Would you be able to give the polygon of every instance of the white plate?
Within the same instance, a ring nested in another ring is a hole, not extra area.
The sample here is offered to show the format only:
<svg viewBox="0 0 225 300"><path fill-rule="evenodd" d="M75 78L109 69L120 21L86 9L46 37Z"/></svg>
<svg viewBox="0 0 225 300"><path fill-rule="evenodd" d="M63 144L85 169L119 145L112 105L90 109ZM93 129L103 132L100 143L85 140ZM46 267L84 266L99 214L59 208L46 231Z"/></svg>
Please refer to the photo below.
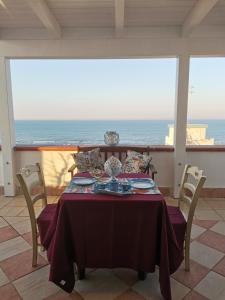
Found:
<svg viewBox="0 0 225 300"><path fill-rule="evenodd" d="M75 183L77 185L90 185L96 182L96 179L92 178L75 178L73 179L73 183Z"/></svg>
<svg viewBox="0 0 225 300"><path fill-rule="evenodd" d="M142 189L149 189L154 187L155 186L154 182L150 182L142 181L144 182L138 181L140 182L132 182L131 185L133 188Z"/></svg>

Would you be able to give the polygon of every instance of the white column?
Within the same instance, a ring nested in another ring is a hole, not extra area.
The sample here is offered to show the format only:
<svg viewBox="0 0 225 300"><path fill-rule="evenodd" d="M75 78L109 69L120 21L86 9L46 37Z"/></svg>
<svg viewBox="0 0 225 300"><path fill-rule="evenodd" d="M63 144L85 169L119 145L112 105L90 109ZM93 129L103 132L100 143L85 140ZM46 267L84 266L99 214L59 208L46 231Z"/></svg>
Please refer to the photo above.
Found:
<svg viewBox="0 0 225 300"><path fill-rule="evenodd" d="M188 100L189 78L189 61L190 59L188 55L181 55L178 60L177 71L176 97L175 117L174 138L174 145L175 149L174 156L174 196L175 198L179 197L180 183L181 177L184 167L186 163L186 130L187 120Z"/></svg>
<svg viewBox="0 0 225 300"><path fill-rule="evenodd" d="M9 60L4 57L0 57L0 125L3 161L4 192L5 196L15 196L15 183L14 160L15 133L14 126L14 122L13 107L12 98L11 81Z"/></svg>

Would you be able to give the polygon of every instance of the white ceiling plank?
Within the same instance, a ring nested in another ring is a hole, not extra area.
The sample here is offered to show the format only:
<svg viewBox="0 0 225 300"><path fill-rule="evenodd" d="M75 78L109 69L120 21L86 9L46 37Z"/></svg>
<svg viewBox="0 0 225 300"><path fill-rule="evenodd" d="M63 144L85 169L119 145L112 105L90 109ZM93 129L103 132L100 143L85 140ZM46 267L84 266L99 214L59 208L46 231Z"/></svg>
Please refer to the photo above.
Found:
<svg viewBox="0 0 225 300"><path fill-rule="evenodd" d="M123 35L124 27L124 23L125 5L125 0L115 0L115 30L116 36L121 36Z"/></svg>
<svg viewBox="0 0 225 300"><path fill-rule="evenodd" d="M53 15L51 11L44 0L26 0L28 4L29 4L33 11L43 24L51 35L55 38L60 38L62 34L62 31L60 26L54 15Z"/></svg>
<svg viewBox="0 0 225 300"><path fill-rule="evenodd" d="M188 15L183 24L182 29L182 36L188 36L194 29L194 28L198 26L213 8L218 2L220 0L198 0L198 1L194 7Z"/></svg>

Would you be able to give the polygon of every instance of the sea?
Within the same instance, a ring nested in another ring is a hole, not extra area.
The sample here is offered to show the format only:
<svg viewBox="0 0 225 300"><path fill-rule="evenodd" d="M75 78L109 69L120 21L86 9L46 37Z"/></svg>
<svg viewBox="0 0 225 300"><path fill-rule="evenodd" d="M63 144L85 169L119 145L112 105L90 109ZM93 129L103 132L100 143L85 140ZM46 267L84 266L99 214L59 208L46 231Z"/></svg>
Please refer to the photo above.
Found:
<svg viewBox="0 0 225 300"><path fill-rule="evenodd" d="M16 142L18 144L29 144L36 145L40 144L57 145L90 144L104 144L104 133L107 131L115 131L119 133L120 139L120 144L140 144L163 145L165 144L165 138L169 131L168 129L168 125L173 124L173 120L15 120ZM225 144L225 120L189 120L188 123L199 124L207 124L208 126L206 133L206 138L214 138L214 143L218 145L221 144Z"/></svg>

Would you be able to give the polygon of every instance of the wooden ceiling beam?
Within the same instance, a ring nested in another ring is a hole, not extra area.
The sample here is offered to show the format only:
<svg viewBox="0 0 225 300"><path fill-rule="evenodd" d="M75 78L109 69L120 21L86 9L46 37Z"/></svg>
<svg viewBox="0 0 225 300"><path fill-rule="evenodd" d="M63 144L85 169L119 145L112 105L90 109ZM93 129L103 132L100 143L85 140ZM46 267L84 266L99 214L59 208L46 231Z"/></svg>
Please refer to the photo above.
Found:
<svg viewBox="0 0 225 300"><path fill-rule="evenodd" d="M115 0L115 30L116 36L120 36L123 35L124 27L124 22L125 4L125 0Z"/></svg>
<svg viewBox="0 0 225 300"><path fill-rule="evenodd" d="M30 6L33 11L40 20L45 27L52 36L57 39L61 38L62 32L61 28L58 22L55 17L52 13L47 4L45 1L46 0L26 0L27 2Z"/></svg>
<svg viewBox="0 0 225 300"><path fill-rule="evenodd" d="M182 36L185 37L189 35L194 29L194 28L198 26L213 8L218 2L220 0L198 0L196 4L189 14L188 15L184 22L182 26Z"/></svg>

